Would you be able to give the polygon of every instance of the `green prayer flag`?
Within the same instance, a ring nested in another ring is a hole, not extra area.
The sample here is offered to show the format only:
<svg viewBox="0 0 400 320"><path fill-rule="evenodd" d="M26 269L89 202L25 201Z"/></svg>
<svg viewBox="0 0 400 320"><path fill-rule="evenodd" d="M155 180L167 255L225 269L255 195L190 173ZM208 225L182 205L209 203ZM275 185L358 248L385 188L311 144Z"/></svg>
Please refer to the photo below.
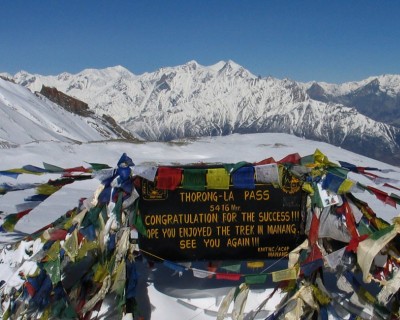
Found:
<svg viewBox="0 0 400 320"><path fill-rule="evenodd" d="M345 168L341 167L329 167L328 169L327 167L327 172L331 173L344 179L347 178L347 174L349 173L349 170Z"/></svg>
<svg viewBox="0 0 400 320"><path fill-rule="evenodd" d="M220 267L221 268L225 270L237 273L239 273L241 268L241 263L223 262Z"/></svg>
<svg viewBox="0 0 400 320"><path fill-rule="evenodd" d="M60 173L64 172L64 169L60 167L53 165L43 162L43 165L46 170L53 173Z"/></svg>
<svg viewBox="0 0 400 320"><path fill-rule="evenodd" d="M118 194L118 198L113 209L113 211L115 214L118 222L121 223L122 209L122 203L123 195L123 191L120 191Z"/></svg>
<svg viewBox="0 0 400 320"><path fill-rule="evenodd" d="M205 190L206 180L206 169L184 169L182 187L185 189L200 191L201 191Z"/></svg>
<svg viewBox="0 0 400 320"><path fill-rule="evenodd" d="M261 284L265 283L265 282L267 278L267 274L256 274L254 275L245 275L245 283L248 284Z"/></svg>
<svg viewBox="0 0 400 320"><path fill-rule="evenodd" d="M92 224L96 227L98 226L99 220L99 215L105 206L104 205L102 206L98 206L90 208L89 212L87 212L83 220L81 225L82 227L86 227Z"/></svg>
<svg viewBox="0 0 400 320"><path fill-rule="evenodd" d="M300 163L301 165L314 164L315 162L314 155L307 155L309 156L305 156L300 159Z"/></svg>
<svg viewBox="0 0 400 320"><path fill-rule="evenodd" d="M97 171L105 169L110 169L111 167L106 164L97 163L93 163L87 162L91 166L94 171Z"/></svg>
<svg viewBox="0 0 400 320"><path fill-rule="evenodd" d="M55 260L50 260L43 264L43 268L45 269L51 280L54 286L55 285L61 281L61 274L60 265L61 265L60 261L60 257L59 257Z"/></svg>
<svg viewBox="0 0 400 320"><path fill-rule="evenodd" d="M234 163L226 163L223 165L226 171L230 174L234 173L234 172L240 168L249 164L249 163L245 161L240 161L242 162Z"/></svg>

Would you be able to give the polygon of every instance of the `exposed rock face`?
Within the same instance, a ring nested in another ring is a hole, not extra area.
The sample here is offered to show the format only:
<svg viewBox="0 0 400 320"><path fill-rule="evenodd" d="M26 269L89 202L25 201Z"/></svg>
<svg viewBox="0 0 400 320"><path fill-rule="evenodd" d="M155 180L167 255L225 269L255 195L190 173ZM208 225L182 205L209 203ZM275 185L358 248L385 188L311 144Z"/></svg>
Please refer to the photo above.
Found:
<svg viewBox="0 0 400 320"><path fill-rule="evenodd" d="M105 115L99 117L89 108L88 104L80 100L70 96L60 91L53 87L47 87L43 85L40 94L48 98L48 99L62 107L68 111L79 115L85 117L94 118L99 121L118 136L125 139L136 141L138 140L131 133L119 126L116 122L111 116Z"/></svg>
<svg viewBox="0 0 400 320"><path fill-rule="evenodd" d="M57 104L67 110L74 113L84 117L89 117L94 115L94 112L90 110L88 104L82 101L65 94L53 87L47 87L43 85L40 93L46 97L53 102Z"/></svg>

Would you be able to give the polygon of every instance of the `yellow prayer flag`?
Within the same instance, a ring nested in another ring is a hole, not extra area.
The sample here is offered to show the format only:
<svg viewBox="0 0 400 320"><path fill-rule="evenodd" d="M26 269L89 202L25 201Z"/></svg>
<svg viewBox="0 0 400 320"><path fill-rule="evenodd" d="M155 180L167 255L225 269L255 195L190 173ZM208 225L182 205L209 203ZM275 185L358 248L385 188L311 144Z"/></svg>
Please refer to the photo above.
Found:
<svg viewBox="0 0 400 320"><path fill-rule="evenodd" d="M279 270L281 271L272 272L272 281L274 282L278 282L286 280L290 280L297 279L297 272L296 268L289 268L291 269Z"/></svg>
<svg viewBox="0 0 400 320"><path fill-rule="evenodd" d="M349 179L345 179L340 186L338 190L338 194L344 194L349 192L353 186L355 182Z"/></svg>
<svg viewBox="0 0 400 320"><path fill-rule="evenodd" d="M306 182L302 184L302 190L305 191L311 195L315 194L314 193L314 190L311 184L307 182Z"/></svg>
<svg viewBox="0 0 400 320"><path fill-rule="evenodd" d="M36 188L36 193L42 195L50 195L58 191L63 186L55 186L48 184L42 184Z"/></svg>
<svg viewBox="0 0 400 320"><path fill-rule="evenodd" d="M230 176L228 172L223 168L218 168L214 169L208 169L207 172L206 178L207 184L207 188L210 189L229 189L230 181Z"/></svg>
<svg viewBox="0 0 400 320"><path fill-rule="evenodd" d="M264 263L263 261L248 261L247 263L247 267L250 268L263 268L265 264Z"/></svg>
<svg viewBox="0 0 400 320"><path fill-rule="evenodd" d="M77 229L74 229L74 230L70 236L66 239L62 247L63 247L65 251L72 261L75 261L75 259L78 253L78 240Z"/></svg>

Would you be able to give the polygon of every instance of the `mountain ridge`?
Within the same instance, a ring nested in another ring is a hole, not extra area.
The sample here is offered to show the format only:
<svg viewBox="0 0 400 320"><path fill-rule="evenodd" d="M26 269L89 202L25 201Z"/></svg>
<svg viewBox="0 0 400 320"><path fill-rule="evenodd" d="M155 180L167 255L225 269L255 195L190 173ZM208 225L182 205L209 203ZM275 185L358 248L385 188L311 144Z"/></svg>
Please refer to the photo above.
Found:
<svg viewBox="0 0 400 320"><path fill-rule="evenodd" d="M65 93L86 102L96 114L112 116L121 126L145 140L158 141L166 141L181 138L238 133L277 132L289 133L306 138L327 142L378 159L395 164L400 163L400 130L395 123L388 124L356 111L362 107L346 102L344 87L360 89L362 84L367 85L367 81L361 82L358 88L355 83L348 84L341 89L325 83L318 83L320 91L319 97L310 89L313 84L307 84L285 79L280 80L272 77L261 78L256 76L232 60L219 62L210 66L202 66L193 60L179 66L161 68L154 72L135 75L121 65L100 70L94 69L86 69L75 75L64 73L57 76L31 75L25 72L18 73L13 77L14 81L35 91L40 85L53 86ZM382 76L379 81L396 98L400 87L396 74L391 79ZM340 92L340 96L334 96L332 92ZM386 118L393 119L393 115Z"/></svg>

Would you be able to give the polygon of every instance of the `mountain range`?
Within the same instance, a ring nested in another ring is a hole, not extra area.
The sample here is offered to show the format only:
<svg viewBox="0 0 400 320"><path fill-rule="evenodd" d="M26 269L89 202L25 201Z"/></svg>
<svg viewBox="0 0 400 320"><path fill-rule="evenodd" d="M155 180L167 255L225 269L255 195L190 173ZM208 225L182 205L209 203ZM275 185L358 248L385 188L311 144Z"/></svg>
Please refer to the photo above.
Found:
<svg viewBox="0 0 400 320"><path fill-rule="evenodd" d="M203 66L194 61L190 61L184 65L162 68L154 72L136 75L120 65L100 70L96 69L88 69L76 74L63 73L55 76L45 76L22 71L12 76L3 74L18 84L28 88L33 92L41 92L43 87L57 88L60 92L87 103L88 109L99 119L110 117L123 129L129 132L132 136L143 140L162 141L203 136L228 135L234 133L283 132L313 140L322 141L395 165L400 165L400 75L384 75L370 78L360 81L341 84L331 84L320 82L303 83L290 80L256 76L241 66L232 61L222 61L210 66Z"/></svg>

